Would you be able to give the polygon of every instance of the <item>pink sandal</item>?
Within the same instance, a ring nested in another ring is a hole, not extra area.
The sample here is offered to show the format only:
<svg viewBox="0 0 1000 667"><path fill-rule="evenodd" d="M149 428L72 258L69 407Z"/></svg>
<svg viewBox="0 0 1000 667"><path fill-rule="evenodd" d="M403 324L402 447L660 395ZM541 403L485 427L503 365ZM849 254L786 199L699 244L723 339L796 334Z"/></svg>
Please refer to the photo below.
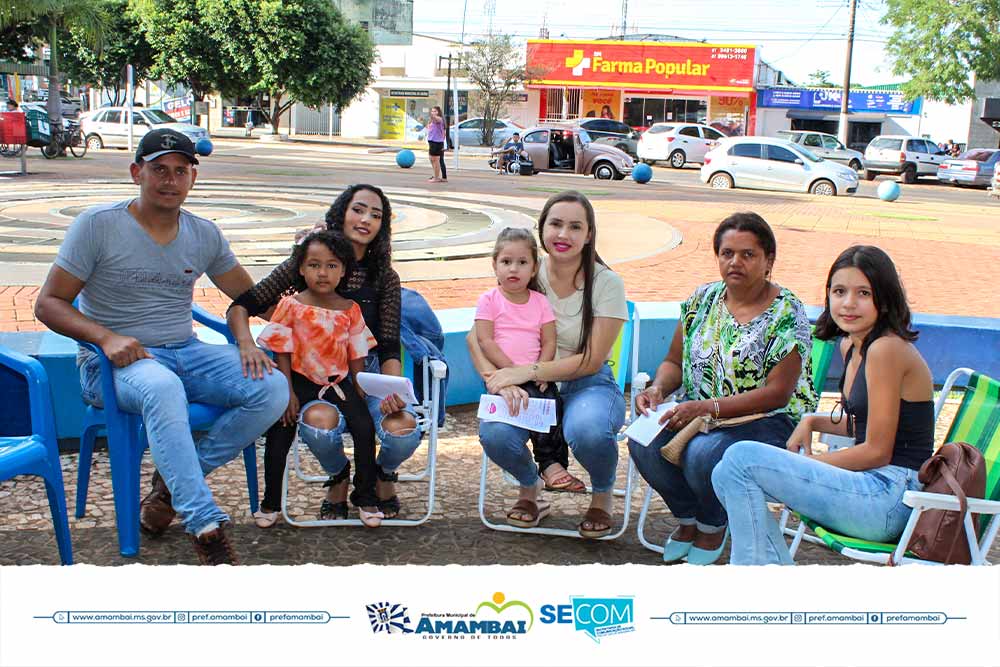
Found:
<svg viewBox="0 0 1000 667"><path fill-rule="evenodd" d="M363 507L359 507L358 509L361 522L367 527L372 528L376 528L380 526L382 521L385 517L383 512L376 509L376 511L372 512L366 511Z"/></svg>

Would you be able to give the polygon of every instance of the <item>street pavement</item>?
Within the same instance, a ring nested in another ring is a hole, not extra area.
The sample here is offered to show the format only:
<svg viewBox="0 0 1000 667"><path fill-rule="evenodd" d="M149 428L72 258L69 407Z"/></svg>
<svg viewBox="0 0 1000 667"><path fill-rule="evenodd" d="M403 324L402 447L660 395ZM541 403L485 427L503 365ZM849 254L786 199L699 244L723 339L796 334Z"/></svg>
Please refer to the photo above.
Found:
<svg viewBox="0 0 1000 667"><path fill-rule="evenodd" d="M829 198L783 193L711 190L697 182L698 169L654 168L654 180L646 185L569 175L499 176L487 168L485 156L462 155L460 169L449 166L449 184L430 184L425 152L409 171L395 167L393 148L313 142L275 143L220 139L212 156L203 159L190 210L215 220L253 274L260 277L287 254L295 229L313 226L342 187L359 181L383 186L395 206L395 264L407 286L419 290L435 308L472 306L480 293L493 285L488 257L494 234L504 225L533 226L546 197L565 189L578 189L589 196L597 212L599 253L624 278L629 298L638 301L674 301L686 298L697 285L718 278L711 245L714 226L732 211L758 211L774 227L779 246L774 278L810 304L821 304L826 271L838 253L853 243L876 244L887 250L899 267L912 308L918 312L1000 317L993 293L1000 254L1000 204L981 191L952 188L929 182L905 187L899 202L885 203L874 197L875 184L863 182L858 196ZM472 409L454 408L440 441L438 503L430 523L414 529L255 529L247 512L242 462L230 463L210 479L221 505L233 513L237 548L247 563L531 563L657 563L657 555L641 548L632 529L612 544L489 532L477 521L476 500L481 456ZM32 312L34 300L69 222L85 206L132 196L126 151L89 152L86 158L46 161L32 150L28 177L0 178L0 331L42 331ZM56 554L43 488L37 480L22 477L0 484L0 563L52 563ZM106 454L97 453L87 516L71 523L78 561L105 564L125 563L117 554ZM143 540L141 563L194 563L194 556L179 526L175 525L163 540ZM573 527L580 518L583 497L559 496L551 525ZM514 497L492 469L488 509L498 519ZM196 301L222 314L229 300L203 280L196 290ZM321 490L294 486L294 513L310 515ZM657 502L650 530L660 542L672 527L673 518ZM420 514L422 484L401 484L406 513ZM801 553L803 562L847 562L816 547L806 545ZM63 460L68 499L75 495L76 456L69 453ZM636 490L630 520L634 523L641 496ZM143 468L143 489L152 470L148 458Z"/></svg>

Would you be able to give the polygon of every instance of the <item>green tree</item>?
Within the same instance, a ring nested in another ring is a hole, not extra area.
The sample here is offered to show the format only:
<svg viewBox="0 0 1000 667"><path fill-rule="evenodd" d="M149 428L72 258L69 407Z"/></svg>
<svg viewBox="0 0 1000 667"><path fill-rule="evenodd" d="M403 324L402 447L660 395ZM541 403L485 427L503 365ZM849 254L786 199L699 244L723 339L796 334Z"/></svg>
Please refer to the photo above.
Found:
<svg viewBox="0 0 1000 667"><path fill-rule="evenodd" d="M329 0L200 0L204 23L244 85L245 91L256 95L264 117L272 125L272 133L278 134L282 115L297 102L316 107L328 103L341 108L362 93L373 80L371 69L375 56L374 44L364 29L348 22ZM266 93L269 103L265 106L261 100Z"/></svg>
<svg viewBox="0 0 1000 667"><path fill-rule="evenodd" d="M217 41L203 22L201 0L132 0L132 10L138 21L154 56L150 74L153 78L163 79L172 84L181 84L191 89L197 100L212 92L218 92L224 95L235 95L241 92L241 82Z"/></svg>
<svg viewBox="0 0 1000 667"><path fill-rule="evenodd" d="M809 75L808 86L819 87L836 87L836 85L830 80L831 74L828 70L817 70Z"/></svg>
<svg viewBox="0 0 1000 667"><path fill-rule="evenodd" d="M483 145L492 145L495 121L508 105L514 101L517 92L523 87L524 83L535 77L536 73L529 71L523 64L523 50L517 47L512 37L508 35L496 35L472 45L472 48L463 55L462 62L470 80L476 85L480 92L479 101L479 112L484 119L482 135Z"/></svg>
<svg viewBox="0 0 1000 667"><path fill-rule="evenodd" d="M26 22L37 22L42 33L38 38L46 37L50 48L48 114L52 123L57 124L61 123L59 52L59 35L61 30L72 27L80 31L90 43L99 48L103 38L108 19L102 0L0 0L0 29L8 28Z"/></svg>
<svg viewBox="0 0 1000 667"><path fill-rule="evenodd" d="M62 64L67 74L75 80L84 81L113 93L112 104L117 105L126 103L125 67L130 64L134 67L134 81L138 82L146 78L153 61L154 55L140 27L138 19L129 9L128 0L107 0L106 7L109 14L109 22L101 49L94 48L82 31L76 27L70 27L62 44Z"/></svg>
<svg viewBox="0 0 1000 667"><path fill-rule="evenodd" d="M894 62L894 73L911 79L901 88L909 99L923 96L952 103L975 99L974 87L970 79L973 73L981 80L1000 80L1000 3L994 0L887 0L887 10L882 22L895 28L886 48Z"/></svg>
<svg viewBox="0 0 1000 667"><path fill-rule="evenodd" d="M38 20L13 23L0 28L0 60L19 62L30 62L35 56L26 55L29 51L34 52L41 48L43 41L40 36L44 31Z"/></svg>

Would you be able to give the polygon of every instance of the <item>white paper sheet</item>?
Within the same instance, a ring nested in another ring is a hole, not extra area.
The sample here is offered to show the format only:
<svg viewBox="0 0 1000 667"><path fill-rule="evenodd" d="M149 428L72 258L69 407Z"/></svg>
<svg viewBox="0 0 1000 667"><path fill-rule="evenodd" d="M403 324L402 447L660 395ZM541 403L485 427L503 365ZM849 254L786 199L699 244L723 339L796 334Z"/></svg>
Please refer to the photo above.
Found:
<svg viewBox="0 0 1000 667"><path fill-rule="evenodd" d="M410 405L414 405L418 402L415 396L413 387L409 378L382 374L362 372L357 374L357 381L362 390L367 394L383 399L392 394L396 394L405 402Z"/></svg>
<svg viewBox="0 0 1000 667"><path fill-rule="evenodd" d="M547 433L556 423L556 405L554 399L543 399L529 398L528 408L521 410L517 416L511 415L505 400L499 396L486 394L481 396L477 417L485 421L498 421L538 432Z"/></svg>
<svg viewBox="0 0 1000 667"><path fill-rule="evenodd" d="M669 401L659 405L655 410L649 410L647 415L638 415L631 425L625 431L626 436L644 446L648 446L665 427L665 424L660 424L659 420L665 412L677 406L677 401Z"/></svg>

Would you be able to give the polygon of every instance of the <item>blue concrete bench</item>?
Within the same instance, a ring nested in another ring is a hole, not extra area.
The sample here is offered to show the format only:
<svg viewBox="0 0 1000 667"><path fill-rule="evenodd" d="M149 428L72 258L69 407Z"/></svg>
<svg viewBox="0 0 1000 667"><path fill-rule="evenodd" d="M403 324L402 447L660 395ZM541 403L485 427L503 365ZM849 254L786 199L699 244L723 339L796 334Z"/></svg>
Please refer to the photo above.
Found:
<svg viewBox="0 0 1000 667"><path fill-rule="evenodd" d="M937 384L941 384L949 372L957 367L967 366L994 377L1000 377L1000 319L914 314L914 325L921 333L917 346L930 366ZM60 439L78 438L84 409L80 395L79 378L75 364L76 344L68 338L49 332L27 333L0 333L0 344L39 359L49 376L56 413L57 432ZM482 385L472 366L466 349L465 338L473 324L474 307L436 311L446 336L445 352L450 371L447 405L457 405L477 402L482 391ZM636 304L642 319L640 341L639 369L653 373L665 354L678 320L680 303L642 302ZM835 390L842 368L839 357L835 357L827 381L827 390ZM200 337L209 342L221 342L221 336L204 329L197 329ZM6 402L0 389L0 424L17 417L4 413ZM820 308L809 307L810 318L820 315Z"/></svg>

